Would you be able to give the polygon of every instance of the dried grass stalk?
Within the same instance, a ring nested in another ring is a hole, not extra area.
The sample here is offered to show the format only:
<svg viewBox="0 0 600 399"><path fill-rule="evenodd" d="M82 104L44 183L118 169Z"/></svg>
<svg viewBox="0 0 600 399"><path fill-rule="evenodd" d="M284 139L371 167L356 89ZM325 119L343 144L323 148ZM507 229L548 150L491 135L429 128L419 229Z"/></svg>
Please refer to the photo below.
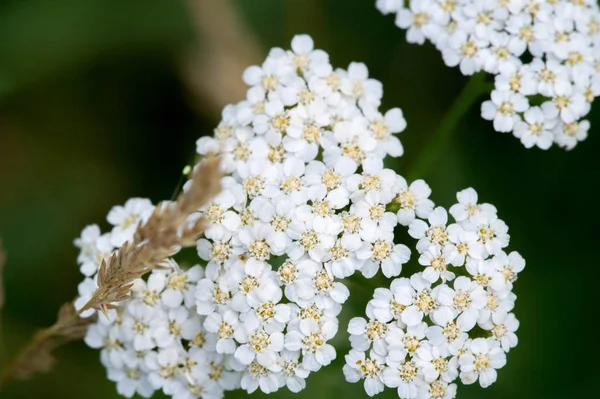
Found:
<svg viewBox="0 0 600 399"><path fill-rule="evenodd" d="M79 318L82 312L89 309L96 309L106 313L109 309L117 307L117 303L128 298L133 281L154 270L166 267L166 259L184 247L193 246L205 227L204 220L200 217L194 219L190 217L211 200L221 189L220 159L216 157L207 157L194 169L188 189L182 192L174 202L165 202L158 205L146 223L138 225L133 241L126 243L101 263L97 281L99 288L85 306L77 312L72 302L65 303L59 312L58 319L54 325L37 333L33 339L0 376L0 386L13 377L28 378L39 372L47 371L52 365L53 361L51 353L56 347L70 341L81 339L85 334L88 325L94 322L95 318Z"/></svg>
<svg viewBox="0 0 600 399"><path fill-rule="evenodd" d="M205 226L203 218L198 218L192 222L188 221L190 216L196 212L220 191L220 162L218 157L208 157L194 170L189 188L181 193L175 202L166 202L158 205L145 224L140 224L135 232L133 242L125 244L109 258L102 261L99 271L97 281L99 289L81 311L92 309L100 310L106 313L109 309L114 307L113 303L122 301L127 298L134 280L155 269L165 268L165 260L183 247L195 246L196 239L204 230Z"/></svg>
<svg viewBox="0 0 600 399"><path fill-rule="evenodd" d="M71 301L62 305L58 313L57 322L51 327L38 332L28 346L25 347L21 354L13 363L7 374L7 378L0 378L0 383L5 380L13 376L19 379L26 379L30 378L37 373L49 371L55 362L51 352L56 348L68 342L81 339L85 336L88 326L97 320L94 316L86 319L77 317L77 313Z"/></svg>

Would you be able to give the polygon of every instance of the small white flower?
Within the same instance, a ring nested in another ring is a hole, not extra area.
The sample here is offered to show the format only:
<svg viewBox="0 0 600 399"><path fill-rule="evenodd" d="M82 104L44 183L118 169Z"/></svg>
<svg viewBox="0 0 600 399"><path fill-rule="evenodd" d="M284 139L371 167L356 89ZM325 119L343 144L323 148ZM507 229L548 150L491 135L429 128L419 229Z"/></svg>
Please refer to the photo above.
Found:
<svg viewBox="0 0 600 399"><path fill-rule="evenodd" d="M401 225L406 226L410 225L417 217L424 219L428 218L434 207L434 203L429 198L431 191L430 187L422 180L416 180L409 186L404 178L399 176L397 180L397 189L398 193L394 199L393 202L399 205L400 207L397 213L398 221Z"/></svg>
<svg viewBox="0 0 600 399"><path fill-rule="evenodd" d="M182 307L169 310L167 317L163 320L162 324L153 329L152 334L157 346L161 348L165 348L173 345L175 341L181 339L182 329L184 324L187 320L189 315L188 310Z"/></svg>
<svg viewBox="0 0 600 399"><path fill-rule="evenodd" d="M479 380L480 385L484 388L488 387L496 381L497 377L497 369L502 368L506 363L506 358L505 354L499 346L494 341L478 338L472 341L468 347L469 351L459 357L460 371L461 369L460 377L463 383L467 384L471 384Z"/></svg>
<svg viewBox="0 0 600 399"><path fill-rule="evenodd" d="M482 104L481 111L481 116L487 120L493 120L495 130L501 132L508 132L513 130L515 124L519 119L517 113L525 112L529 106L527 98L521 94L509 91L502 91L494 90L491 94L491 101L487 101Z"/></svg>
<svg viewBox="0 0 600 399"><path fill-rule="evenodd" d="M222 315L218 313L213 313L207 317L204 323L204 327L207 331L216 335L218 339L216 343L216 349L217 353L226 354L233 354L236 350L237 346L233 338L238 327L239 319L237 314L233 311L227 310Z"/></svg>
<svg viewBox="0 0 600 399"><path fill-rule="evenodd" d="M536 146L542 149L547 149L551 147L554 138L552 130L556 124L556 120L552 118L542 109L538 107L533 107L524 112L524 121L517 121L514 128L514 133L515 137L520 138L523 144L527 149Z"/></svg>
<svg viewBox="0 0 600 399"><path fill-rule="evenodd" d="M430 245L435 245L444 246L448 241L448 234L446 230L446 226L448 219L447 211L441 207L437 207L432 211L428 217L429 224L421 220L414 220L409 226L409 235L414 238L419 240L417 244L417 250L421 253L428 249Z"/></svg>
<svg viewBox="0 0 600 399"><path fill-rule="evenodd" d="M116 206L112 208L107 217L108 222L114 226L112 231L111 242L116 248L128 241L132 240L135 230L140 222L145 223L152 213L155 208L148 199L136 198L132 198L127 201L124 206Z"/></svg>
<svg viewBox="0 0 600 399"><path fill-rule="evenodd" d="M357 252L357 258L365 261L361 268L361 272L365 277L369 278L375 275L380 267L383 274L388 278L397 276L401 273L402 267L410 258L410 249L406 246L402 244L394 244L392 240L386 235L382 234L378 234L372 243L368 242L363 243L363 247Z"/></svg>
<svg viewBox="0 0 600 399"><path fill-rule="evenodd" d="M470 331L475 325L479 315L479 310L483 309L487 302L487 298L486 293L480 285L466 277L460 276L454 282L454 290L444 284L438 293L438 299L441 305L450 308L455 315L459 315L457 321L461 326L464 331Z"/></svg>
<svg viewBox="0 0 600 399"><path fill-rule="evenodd" d="M178 370L181 354L179 349L175 347L171 347L162 349L158 352L151 352L146 359L146 363L150 371L148 378L154 389L162 389L165 394L172 395L183 389L183 383L178 378Z"/></svg>
<svg viewBox="0 0 600 399"><path fill-rule="evenodd" d="M127 341L133 341L133 348L138 351L148 350L154 348L156 344L153 338L154 331L164 323L164 315L161 310L149 307L139 302L133 302L127 307L127 311L124 315L121 327L121 331L123 338Z"/></svg>
<svg viewBox="0 0 600 399"><path fill-rule="evenodd" d="M447 346L445 345L434 346L427 342L426 341L417 351L416 361L422 371L424 379L429 383L435 382L438 378L447 383L454 381L459 376L458 367L458 359L454 357L450 358L450 353Z"/></svg>
<svg viewBox="0 0 600 399"><path fill-rule="evenodd" d="M554 129L555 139L558 145L569 150L574 148L578 142L585 140L587 138L590 125L589 121L583 119L582 121L570 123L559 123Z"/></svg>
<svg viewBox="0 0 600 399"><path fill-rule="evenodd" d="M492 315L491 319L481 327L492 332L493 339L499 342L502 348L505 352L509 352L510 349L515 347L518 343L518 339L515 333L519 326L519 322L513 313L500 312Z"/></svg>
<svg viewBox="0 0 600 399"><path fill-rule="evenodd" d="M432 245L424 252L422 254L419 259L419 264L426 266L425 270L423 272L423 278L432 283L435 283L439 278L443 282L454 279L455 274L448 269L450 265L457 266L460 264L460 258L457 249L451 245L447 245L443 247Z"/></svg>
<svg viewBox="0 0 600 399"><path fill-rule="evenodd" d="M325 323L321 327L314 320L307 323L300 323L300 330L291 331L286 334L285 341L285 349L292 351L296 351L301 350L303 355L302 366L306 369L312 371L316 371L322 367L328 365L336 356L335 350L332 345L325 343L334 336L337 331L337 326L333 323Z"/></svg>
<svg viewBox="0 0 600 399"><path fill-rule="evenodd" d="M353 62L348 66L348 75L342 80L341 91L346 95L356 99L361 104L374 106L378 106L380 103L383 91L381 82L374 79L369 78L368 70L365 64Z"/></svg>
<svg viewBox="0 0 600 399"><path fill-rule="evenodd" d="M352 348L359 351L367 351L373 344L373 351L380 356L385 356L387 353L385 340L388 330L388 326L385 324L377 320L369 320L368 322L364 318L356 317L350 320L348 328L348 333L351 334L350 339Z"/></svg>
<svg viewBox="0 0 600 399"><path fill-rule="evenodd" d="M457 193L457 197L458 203L452 206L449 211L457 222L461 222L466 220L481 212L492 214L496 214L497 212L496 208L489 204L478 204L478 196L476 191L472 188L467 188Z"/></svg>
<svg viewBox="0 0 600 399"><path fill-rule="evenodd" d="M381 375L384 368L385 359L373 353L368 358L363 351L353 350L345 357L346 363L343 368L344 375L347 381L354 383L364 378L364 388L367 395L372 396L376 395L384 390L384 386Z"/></svg>
<svg viewBox="0 0 600 399"><path fill-rule="evenodd" d="M262 366L272 371L281 371L281 366L277 361L277 352L283 350L284 338L283 334L280 332L267 333L264 329L260 328L253 330L246 331L243 327L235 331L235 339L242 344L235 350L235 357L242 365L249 365L255 360Z"/></svg>
<svg viewBox="0 0 600 399"><path fill-rule="evenodd" d="M423 386L425 382L422 377L422 372L414 360L407 360L395 366L387 367L384 370L382 375L385 385L397 389L398 397L404 399L410 399L417 398L419 388Z"/></svg>

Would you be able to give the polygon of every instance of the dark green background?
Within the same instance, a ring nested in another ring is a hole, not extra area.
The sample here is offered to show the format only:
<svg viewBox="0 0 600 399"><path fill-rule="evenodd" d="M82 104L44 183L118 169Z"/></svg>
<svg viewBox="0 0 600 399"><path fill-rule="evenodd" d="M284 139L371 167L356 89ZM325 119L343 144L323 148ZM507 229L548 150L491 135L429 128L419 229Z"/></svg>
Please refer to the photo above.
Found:
<svg viewBox="0 0 600 399"><path fill-rule="evenodd" d="M7 304L3 314L6 353L13 354L37 328L52 323L59 305L73 297L81 277L75 262L77 251L71 243L85 225L103 221L109 208L133 196L150 197L154 202L171 196L183 166L193 157L197 137L210 133L220 116L195 111L179 73L181 54L196 45L187 9L178 1L143 1L111 2L104 0L2 0L0 7L0 231L9 255L6 273ZM599 372L597 334L599 262L598 161L600 139L600 105L596 104L591 115L591 137L569 153L554 147L550 151L526 150L516 138L494 132L490 123L479 118L479 101L462 121L449 143L425 176L434 190L433 199L441 205L452 205L455 192L470 185L478 190L483 201L494 203L510 228L512 250L521 251L528 264L516 285L520 345L508 354L508 365L499 372L499 382L486 390L477 386L459 387L459 398L556 398L595 397ZM261 40L264 56L271 46L287 47L294 33L311 33L318 47L329 52L333 66L345 67L353 60L366 62L372 76L384 83L384 109L401 106L409 125L401 137L408 155L389 165L404 175L424 151L441 118L466 81L457 70L447 69L433 47L405 44L404 33L376 11L373 0L238 0L246 20ZM77 342L58 351L58 363L51 373L23 383L13 383L0 392L0 398L117 398L115 387L106 378L96 352ZM362 314L371 289L353 288L354 293L340 327L338 361L308 379L308 389L295 398L366 397L361 386L344 382L341 369L346 343L347 314ZM378 397L397 397L394 389ZM284 389L275 398L293 396ZM235 392L226 397L244 397L245 393Z"/></svg>

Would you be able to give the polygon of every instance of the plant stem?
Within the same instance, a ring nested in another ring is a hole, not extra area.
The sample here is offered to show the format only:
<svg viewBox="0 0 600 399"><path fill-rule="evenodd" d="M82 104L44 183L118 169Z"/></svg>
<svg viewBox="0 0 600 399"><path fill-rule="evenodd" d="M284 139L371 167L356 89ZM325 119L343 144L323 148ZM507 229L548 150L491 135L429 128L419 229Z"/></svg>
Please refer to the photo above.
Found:
<svg viewBox="0 0 600 399"><path fill-rule="evenodd" d="M486 73L480 72L470 77L452 106L443 117L437 130L431 137L429 142L425 150L410 169L408 176L408 182L425 176L432 165L440 156L442 151L446 148L452 134L463 117L478 97L485 92L490 90L490 85L485 82Z"/></svg>

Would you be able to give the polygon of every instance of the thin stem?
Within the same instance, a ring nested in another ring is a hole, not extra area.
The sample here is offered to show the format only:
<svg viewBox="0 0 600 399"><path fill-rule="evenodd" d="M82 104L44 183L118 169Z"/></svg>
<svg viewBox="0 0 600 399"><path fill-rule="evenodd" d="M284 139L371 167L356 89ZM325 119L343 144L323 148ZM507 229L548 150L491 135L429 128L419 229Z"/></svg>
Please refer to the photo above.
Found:
<svg viewBox="0 0 600 399"><path fill-rule="evenodd" d="M409 181L424 177L434 162L440 157L441 153L446 147L452 135L462 118L479 96L490 89L489 85L485 81L486 74L483 71L472 76L462 90L452 106L443 117L437 130L432 136L425 150L410 169L408 176Z"/></svg>

